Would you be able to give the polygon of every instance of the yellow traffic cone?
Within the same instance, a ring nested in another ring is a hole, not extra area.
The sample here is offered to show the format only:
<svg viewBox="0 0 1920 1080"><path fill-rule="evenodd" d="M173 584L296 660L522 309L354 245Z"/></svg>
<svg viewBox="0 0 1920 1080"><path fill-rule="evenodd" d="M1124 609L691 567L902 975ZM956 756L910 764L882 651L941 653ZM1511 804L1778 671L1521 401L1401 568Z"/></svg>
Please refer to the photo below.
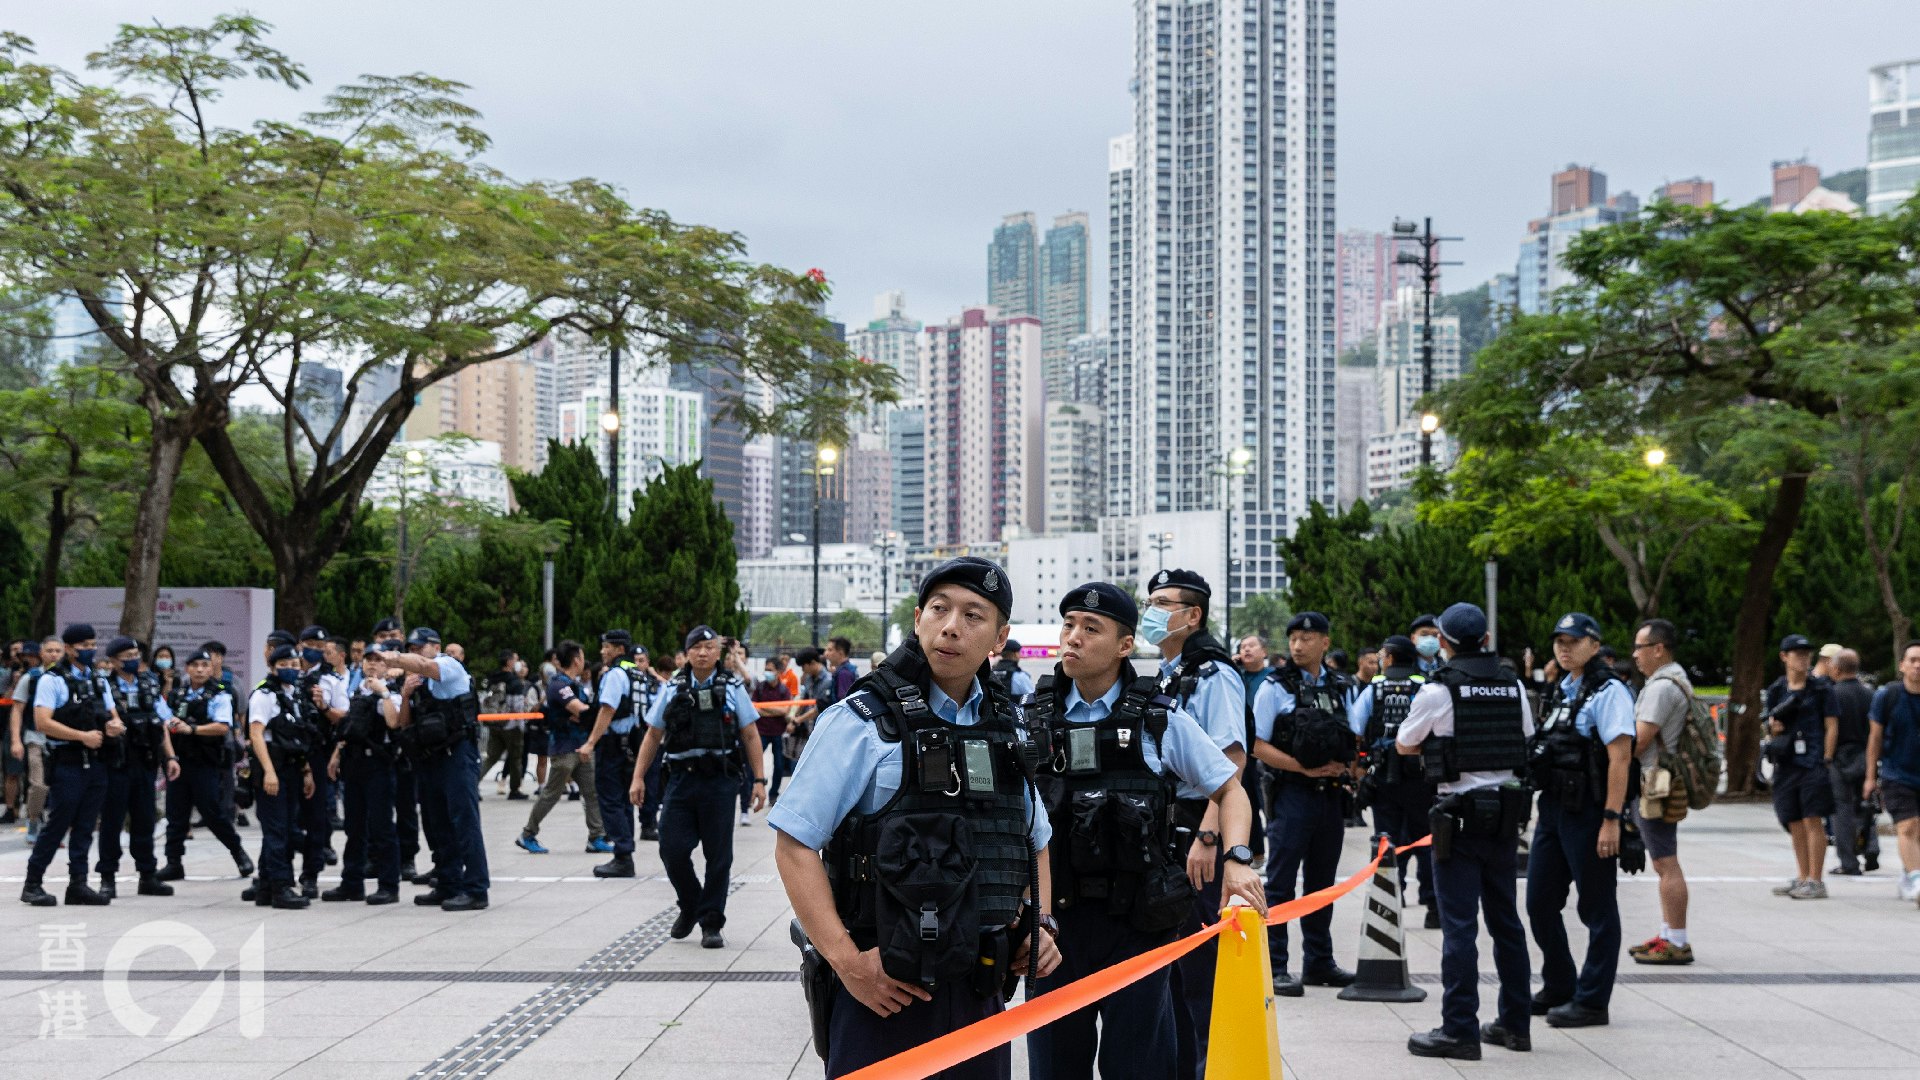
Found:
<svg viewBox="0 0 1920 1080"><path fill-rule="evenodd" d="M1265 922L1252 907L1236 904L1226 912L1232 921L1218 936L1216 974L1205 1076L1207 1080L1283 1080Z"/></svg>

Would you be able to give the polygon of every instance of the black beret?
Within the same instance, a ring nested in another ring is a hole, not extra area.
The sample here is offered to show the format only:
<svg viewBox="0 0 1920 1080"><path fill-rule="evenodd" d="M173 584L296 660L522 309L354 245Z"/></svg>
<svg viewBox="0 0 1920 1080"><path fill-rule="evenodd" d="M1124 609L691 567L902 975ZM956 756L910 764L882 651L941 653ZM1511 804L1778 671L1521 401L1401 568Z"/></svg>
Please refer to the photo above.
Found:
<svg viewBox="0 0 1920 1080"><path fill-rule="evenodd" d="M291 632L283 629L275 629L266 636L266 643L272 645L290 645L297 644L297 640Z"/></svg>
<svg viewBox="0 0 1920 1080"><path fill-rule="evenodd" d="M76 645L81 642L94 639L97 635L92 624L76 623L67 625L62 634L62 641L68 645Z"/></svg>
<svg viewBox="0 0 1920 1080"><path fill-rule="evenodd" d="M284 644L276 647L269 655L268 659L270 665L287 660L297 659L298 655L293 646Z"/></svg>
<svg viewBox="0 0 1920 1080"><path fill-rule="evenodd" d="M1286 627L1286 633L1290 634L1299 631L1330 633L1330 621L1323 613L1309 611L1296 614L1289 621Z"/></svg>
<svg viewBox="0 0 1920 1080"><path fill-rule="evenodd" d="M1409 626L1407 633L1409 637L1423 628L1439 629L1439 623L1438 616L1431 614L1422 614L1413 619Z"/></svg>
<svg viewBox="0 0 1920 1080"><path fill-rule="evenodd" d="M138 643L130 637L124 636L119 636L108 641L102 651L103 655L111 657L130 649L138 649Z"/></svg>
<svg viewBox="0 0 1920 1080"><path fill-rule="evenodd" d="M309 640L324 641L332 640L329 634L324 627L317 625L310 625L301 630L299 634L299 641L304 642Z"/></svg>
<svg viewBox="0 0 1920 1080"><path fill-rule="evenodd" d="M1004 570L992 560L973 556L960 556L943 563L930 572L921 582L917 596L918 606L924 606L928 597L935 588L943 584L956 584L975 592L994 605L1004 618L1011 618L1013 599L1011 585Z"/></svg>
<svg viewBox="0 0 1920 1080"><path fill-rule="evenodd" d="M423 626L416 626L407 637L407 644L411 646L418 646L430 643L437 645L441 643L441 638L437 631L429 627Z"/></svg>
<svg viewBox="0 0 1920 1080"><path fill-rule="evenodd" d="M1112 619L1131 633L1138 625L1138 607L1132 597L1114 585L1106 582L1093 582L1078 587L1066 595L1058 605L1061 616L1076 611L1090 613Z"/></svg>
<svg viewBox="0 0 1920 1080"><path fill-rule="evenodd" d="M683 642L683 650L690 650L696 645L709 641L715 640L720 636L709 626L702 624L689 631Z"/></svg>
<svg viewBox="0 0 1920 1080"><path fill-rule="evenodd" d="M632 637L626 629L612 629L603 633L600 638L602 644L614 644L624 647L632 646Z"/></svg>
<svg viewBox="0 0 1920 1080"><path fill-rule="evenodd" d="M1448 607L1436 623L1443 637L1457 644L1477 646L1488 632L1488 621L1484 611L1477 605L1466 602L1458 602Z"/></svg>
<svg viewBox="0 0 1920 1080"><path fill-rule="evenodd" d="M403 628L399 620L391 617L380 619L372 628L371 633L375 635L383 632L403 630Z"/></svg>
<svg viewBox="0 0 1920 1080"><path fill-rule="evenodd" d="M1149 591L1156 591L1162 588L1175 587L1195 592L1210 599L1211 595L1210 587L1203 577L1192 571L1181 569L1161 569L1149 580Z"/></svg>
<svg viewBox="0 0 1920 1080"><path fill-rule="evenodd" d="M185 663L189 664L200 661L204 661L211 662L213 657L210 652L203 648L197 650L187 657Z"/></svg>

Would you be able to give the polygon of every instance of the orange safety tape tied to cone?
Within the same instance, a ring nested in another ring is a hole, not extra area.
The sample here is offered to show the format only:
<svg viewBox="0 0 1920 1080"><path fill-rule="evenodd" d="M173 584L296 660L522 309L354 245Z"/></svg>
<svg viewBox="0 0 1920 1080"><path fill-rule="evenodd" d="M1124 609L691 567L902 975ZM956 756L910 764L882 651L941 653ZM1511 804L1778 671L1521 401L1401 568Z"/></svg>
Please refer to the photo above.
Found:
<svg viewBox="0 0 1920 1080"><path fill-rule="evenodd" d="M1069 1015L1129 985L1200 947L1227 928L1231 909L1223 909L1221 920L1192 934L1143 953L969 1025L847 1075L845 1080L920 1080L971 1059ZM1268 908L1265 923L1270 926L1292 921L1329 905L1369 880L1388 851L1383 839L1380 854L1364 868L1335 885ZM1397 854L1430 844L1429 837L1393 851Z"/></svg>

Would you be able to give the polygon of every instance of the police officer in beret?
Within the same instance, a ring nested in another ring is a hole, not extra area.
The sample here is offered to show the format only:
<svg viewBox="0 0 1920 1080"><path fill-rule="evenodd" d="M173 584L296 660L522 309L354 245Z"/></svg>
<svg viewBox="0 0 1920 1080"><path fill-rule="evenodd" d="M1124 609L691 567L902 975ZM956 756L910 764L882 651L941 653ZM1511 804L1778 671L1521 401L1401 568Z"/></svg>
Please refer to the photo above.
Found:
<svg viewBox="0 0 1920 1080"><path fill-rule="evenodd" d="M320 893L325 902L361 901L376 906L397 903L401 864L395 817L395 775L400 750L392 735L398 721L399 697L389 681L386 659L390 646L383 643L369 647L362 660L362 679L350 696L348 706L336 729L327 771L342 791L346 839L341 857L341 884ZM367 894L364 883L370 877L376 880L376 891Z"/></svg>
<svg viewBox="0 0 1920 1080"><path fill-rule="evenodd" d="M259 905L291 910L306 909L310 902L295 885L293 858L299 837L298 822L301 800L313 792L313 755L319 750L319 734L310 721L312 715L299 689L302 678L299 655L291 644L279 645L267 655L270 677L251 693L248 710L249 741L258 793L255 807L262 831L258 882L243 896Z"/></svg>
<svg viewBox="0 0 1920 1080"><path fill-rule="evenodd" d="M214 654L203 647L186 658L183 678L176 682L169 704L173 718L169 723L169 736L179 761L180 774L168 784L166 794L165 864L156 876L161 881L183 880L185 843L196 810L211 833L229 852L241 877L252 877L256 869L236 831L229 806L222 802L222 793L233 774L230 742L236 718L232 690L221 681Z"/></svg>
<svg viewBox="0 0 1920 1080"><path fill-rule="evenodd" d="M1183 843L1176 846L1172 813L1177 799L1206 799L1220 805L1223 891L1264 911L1265 896L1248 847L1252 807L1233 764L1192 717L1160 692L1158 675L1136 676L1132 663L1138 614L1134 600L1112 584L1099 581L1078 587L1061 599L1060 661L1051 675L1043 676L1025 708L1026 724L1047 752L1040 768L1040 788L1056 836L1071 838L1050 848L1051 881L1062 963L1052 974L1031 984L1031 998L1170 942L1189 916L1198 883L1189 880ZM1163 969L1028 1035L1029 1075L1037 1080L1093 1076L1096 1063L1105 1076L1172 1076L1178 1053L1169 971Z"/></svg>
<svg viewBox="0 0 1920 1080"><path fill-rule="evenodd" d="M1433 866L1442 922L1442 1026L1409 1037L1408 1050L1416 1056L1480 1060L1483 1042L1522 1052L1531 1050L1529 1027L1530 957L1516 904L1515 869L1519 834L1524 828L1530 794L1515 777L1524 762L1533 724L1527 693L1488 649L1488 622L1483 610L1467 602L1448 607L1435 622L1449 660L1419 687L1394 737L1394 749L1413 768L1432 760L1438 779L1440 829ZM1484 913L1500 983L1496 1022L1478 1023L1479 987L1477 928Z"/></svg>
<svg viewBox="0 0 1920 1080"><path fill-rule="evenodd" d="M1386 835L1396 847L1404 847L1428 835L1434 791L1417 762L1404 762L1394 748L1394 740L1418 691L1428 682L1419 665L1422 658L1414 641L1404 635L1393 635L1382 644L1384 670L1360 690L1349 713L1350 727L1366 752L1367 774L1362 780L1373 812L1375 835ZM1403 893L1410 863L1419 867L1418 902L1426 907L1425 929L1442 928L1435 898L1430 848L1425 847L1397 856Z"/></svg>
<svg viewBox="0 0 1920 1080"><path fill-rule="evenodd" d="M55 906L55 898L43 889L44 874L62 845L68 849L69 880L64 899L68 905L105 905L110 899L88 886L88 856L108 785L107 770L99 766L106 740L124 735L125 726L117 714L107 680L95 670L95 630L90 624L67 625L61 636L68 652L58 665L43 674L36 685L33 706L34 724L46 739L48 809L29 859L21 900L33 906Z"/></svg>
<svg viewBox="0 0 1920 1080"><path fill-rule="evenodd" d="M153 673L144 670L139 644L124 635L109 641L103 651L111 666L109 684L115 708L127 729L121 738L108 740L104 756L109 785L102 805L97 868L101 883L99 891L110 899L118 897L115 882L121 854L120 833L124 822L138 881L138 895L173 896L173 888L158 879L154 842L158 816L154 786L155 776L164 771L169 783L178 782L180 767L167 730L174 716Z"/></svg>
<svg viewBox="0 0 1920 1080"><path fill-rule="evenodd" d="M993 683L989 664L1006 640L1013 596L1004 571L990 560L963 556L940 565L920 582L912 636L857 683L849 697L822 711L799 767L767 821L777 831L776 862L800 928L804 928L803 966L817 1052L825 1059L828 1078L844 1075L996 1013L1038 944L1036 975L1044 979L1057 965L1047 848L1053 829L1029 779L1033 770L1016 704ZM1012 1074L1011 1048L1003 1044L941 1074L951 1080L1005 1080ZM977 882L971 905L955 904L969 875Z"/></svg>
<svg viewBox="0 0 1920 1080"><path fill-rule="evenodd" d="M1210 586L1201 575L1185 569L1163 569L1149 580L1147 604L1141 616L1140 637L1161 652L1162 690L1196 721L1241 773L1245 771L1251 734L1244 684L1232 662L1232 655L1207 627L1211 598ZM1184 1080L1197 1080L1204 1069L1210 1024L1215 955L1211 941L1176 961L1173 977L1176 1031L1180 1049L1176 1073ZM1182 933L1190 933L1219 918L1225 852L1220 843L1219 806L1208 800L1180 799L1177 803L1178 824L1186 841L1189 876L1201 885Z"/></svg>
<svg viewBox="0 0 1920 1080"><path fill-rule="evenodd" d="M1323 662L1330 643L1330 621L1320 612L1303 612L1294 616L1286 628L1291 663L1277 667L1258 691L1253 705L1256 756L1273 772L1272 811L1268 826L1267 898L1270 904L1292 900L1297 888L1310 893L1334 884L1343 842L1347 790L1357 746L1346 716L1358 692L1350 677L1326 667ZM1330 930L1331 908L1324 908L1301 918L1302 966L1298 979L1288 973L1288 931L1284 924L1269 933L1274 991L1283 996L1302 996L1306 985L1340 987L1351 984L1355 976L1334 962Z"/></svg>
<svg viewBox="0 0 1920 1080"><path fill-rule="evenodd" d="M399 844L401 865L400 876L403 881L414 882L418 876L417 869L422 832L420 825L419 803L412 761L408 753L398 752L394 763L395 773L394 799L396 832ZM370 631L369 652L382 647L390 653L405 650L405 629L398 620L388 617L377 621ZM397 687L404 677L401 673L389 672L389 691L397 694Z"/></svg>
<svg viewBox="0 0 1920 1080"><path fill-rule="evenodd" d="M664 755L668 778L659 825L660 857L677 896L679 912L669 936L682 940L699 924L704 948L721 949L734 841L733 808L739 794L743 770L752 777L752 809L765 807L764 756L756 723L758 712L742 680L722 664L720 635L704 624L687 633L684 643L688 661L658 693L644 717L648 729L629 779L630 805L645 802L645 777L656 755ZM705 860L705 881L694 869L691 852L698 845ZM628 864L631 868L631 835L629 831Z"/></svg>
<svg viewBox="0 0 1920 1080"><path fill-rule="evenodd" d="M612 859L593 868L598 878L630 878L634 876L635 814L628 795L638 748L634 735L651 696L651 681L642 679L634 658L634 644L628 630L612 629L601 635L600 653L603 669L593 701L594 719L591 732L578 751L581 757L592 760L595 786L606 840L612 845Z"/></svg>

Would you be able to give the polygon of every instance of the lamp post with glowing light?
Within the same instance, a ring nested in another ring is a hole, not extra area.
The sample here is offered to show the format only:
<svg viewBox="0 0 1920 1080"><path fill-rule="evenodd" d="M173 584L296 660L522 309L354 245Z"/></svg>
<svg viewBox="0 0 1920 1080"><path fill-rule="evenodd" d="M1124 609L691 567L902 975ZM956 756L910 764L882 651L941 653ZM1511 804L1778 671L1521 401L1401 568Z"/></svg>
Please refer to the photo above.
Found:
<svg viewBox="0 0 1920 1080"><path fill-rule="evenodd" d="M1662 447L1648 447L1643 456L1644 463L1651 469L1657 469L1664 465L1667 459L1667 453Z"/></svg>
<svg viewBox="0 0 1920 1080"><path fill-rule="evenodd" d="M1232 533L1233 505L1235 494L1235 479L1245 474L1253 456L1252 450L1244 446L1237 446L1227 454L1224 465L1210 471L1223 479L1225 522L1224 551L1225 603L1223 611L1223 634L1227 640L1231 640L1231 613L1235 595L1234 546Z"/></svg>
<svg viewBox="0 0 1920 1080"><path fill-rule="evenodd" d="M1170 531L1149 534L1149 544L1157 553L1157 569L1165 570L1165 553L1172 545L1174 534Z"/></svg>
<svg viewBox="0 0 1920 1080"><path fill-rule="evenodd" d="M618 497L619 451L619 443L618 438L621 421L618 410L610 408L601 415L600 424L608 439L608 495L610 507L616 516L621 512Z"/></svg>
<svg viewBox="0 0 1920 1080"><path fill-rule="evenodd" d="M811 471L813 478L812 522L812 601L810 625L811 645L817 649L820 645L820 568L821 554L820 523L821 477L833 475L833 467L837 460L837 449L831 446L820 446L816 455L816 464Z"/></svg>

